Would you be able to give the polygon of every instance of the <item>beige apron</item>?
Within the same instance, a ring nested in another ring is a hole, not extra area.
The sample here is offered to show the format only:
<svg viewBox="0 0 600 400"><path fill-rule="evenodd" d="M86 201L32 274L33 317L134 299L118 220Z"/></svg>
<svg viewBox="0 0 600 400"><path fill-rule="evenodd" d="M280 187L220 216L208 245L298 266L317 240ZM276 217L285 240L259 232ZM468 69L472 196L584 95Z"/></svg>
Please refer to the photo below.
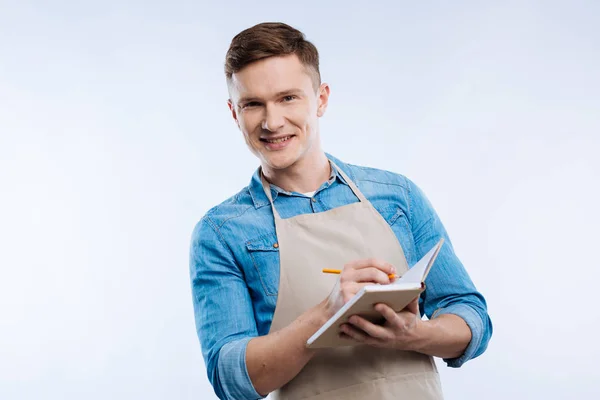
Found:
<svg viewBox="0 0 600 400"><path fill-rule="evenodd" d="M399 274L406 272L408 268L402 247L388 224L343 171L331 161L332 168L336 168L360 201L324 212L299 215L293 218L281 219L274 206L269 185L261 174L264 190L270 201L274 215L280 259L280 279L277 302L270 333L288 325L305 311L323 301L330 293L339 276L321 273L323 268L341 268L350 261L374 257L380 258L394 265ZM270 395L275 399L313 399L317 400L342 399L401 399L414 400L443 398L438 372L432 357L420 353L378 348L362 345L328 349L321 349L293 380Z"/></svg>

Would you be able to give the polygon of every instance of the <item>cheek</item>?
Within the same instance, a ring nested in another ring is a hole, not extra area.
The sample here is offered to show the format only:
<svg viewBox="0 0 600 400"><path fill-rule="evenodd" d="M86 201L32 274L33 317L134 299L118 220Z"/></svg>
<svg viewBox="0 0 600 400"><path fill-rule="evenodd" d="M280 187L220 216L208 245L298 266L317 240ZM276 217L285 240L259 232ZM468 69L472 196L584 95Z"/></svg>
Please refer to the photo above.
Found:
<svg viewBox="0 0 600 400"><path fill-rule="evenodd" d="M305 117L304 122L304 129L307 134L311 134L315 132L317 125L317 118L311 115L309 115Z"/></svg>
<svg viewBox="0 0 600 400"><path fill-rule="evenodd" d="M311 113L309 109L298 109L289 115L289 119L292 123L303 131L309 133L314 129L316 118L316 116Z"/></svg>
<svg viewBox="0 0 600 400"><path fill-rule="evenodd" d="M240 129L241 129L245 137L249 140L253 137L255 132L260 130L260 124L259 120L255 116L249 115L244 115L238 119L240 125Z"/></svg>

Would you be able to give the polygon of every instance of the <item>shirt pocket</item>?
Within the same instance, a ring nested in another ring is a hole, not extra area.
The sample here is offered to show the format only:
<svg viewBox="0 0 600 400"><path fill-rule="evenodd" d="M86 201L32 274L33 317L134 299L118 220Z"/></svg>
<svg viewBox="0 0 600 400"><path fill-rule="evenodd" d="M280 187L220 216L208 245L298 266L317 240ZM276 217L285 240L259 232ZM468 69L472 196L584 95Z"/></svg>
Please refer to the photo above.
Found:
<svg viewBox="0 0 600 400"><path fill-rule="evenodd" d="M278 292L280 269L280 263L278 243L275 235L266 235L246 242L246 248L253 264L253 273L256 274L256 278L260 281L262 287L266 295L271 296L276 296Z"/></svg>
<svg viewBox="0 0 600 400"><path fill-rule="evenodd" d="M408 264L411 265L415 262L414 258L415 252L415 248L414 239L408 218L402 208L396 206L394 207L388 207L379 211L388 224L391 228L399 242L404 252L404 254Z"/></svg>

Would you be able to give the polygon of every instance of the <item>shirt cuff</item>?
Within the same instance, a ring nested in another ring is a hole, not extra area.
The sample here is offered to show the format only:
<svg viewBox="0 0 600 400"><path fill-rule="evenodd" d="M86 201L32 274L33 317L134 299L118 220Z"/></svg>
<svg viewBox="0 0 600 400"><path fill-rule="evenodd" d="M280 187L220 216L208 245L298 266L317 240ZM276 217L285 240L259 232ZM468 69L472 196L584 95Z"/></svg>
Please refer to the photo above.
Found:
<svg viewBox="0 0 600 400"><path fill-rule="evenodd" d="M454 304L445 308L437 310L432 317L434 318L443 314L452 314L461 317L467 324L471 331L471 339L463 354L460 357L454 358L443 359L447 366L453 368L459 368L466 362L473 358L480 346L483 336L483 323L478 313L466 304Z"/></svg>
<svg viewBox="0 0 600 400"><path fill-rule="evenodd" d="M243 339L227 343L220 349L218 364L218 374L221 388L226 399L245 399L254 400L266 398L257 393L250 379L247 371L245 354L248 342L253 338L248 337Z"/></svg>

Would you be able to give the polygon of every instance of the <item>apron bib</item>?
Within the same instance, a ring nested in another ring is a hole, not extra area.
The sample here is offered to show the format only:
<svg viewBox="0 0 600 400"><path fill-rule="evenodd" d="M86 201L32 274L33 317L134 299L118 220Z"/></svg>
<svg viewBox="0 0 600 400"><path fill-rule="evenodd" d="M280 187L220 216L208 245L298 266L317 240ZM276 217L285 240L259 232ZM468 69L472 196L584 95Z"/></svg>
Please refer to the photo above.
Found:
<svg viewBox="0 0 600 400"><path fill-rule="evenodd" d="M331 167L336 168L360 201L323 212L299 215L292 218L282 219L275 208L271 194L270 187L261 172L263 187L273 209L280 257L280 279L277 301L270 332L276 331L288 325L305 311L323 301L330 293L339 276L321 273L323 268L341 268L352 260L376 257L391 263L400 275L409 269L401 246L390 226L343 171L330 161ZM365 345L357 345L328 349L320 349L296 377L270 396L275 399L353 400L376 399L438 400L443 398L438 372L433 358L421 353L388 349L381 349Z"/></svg>

